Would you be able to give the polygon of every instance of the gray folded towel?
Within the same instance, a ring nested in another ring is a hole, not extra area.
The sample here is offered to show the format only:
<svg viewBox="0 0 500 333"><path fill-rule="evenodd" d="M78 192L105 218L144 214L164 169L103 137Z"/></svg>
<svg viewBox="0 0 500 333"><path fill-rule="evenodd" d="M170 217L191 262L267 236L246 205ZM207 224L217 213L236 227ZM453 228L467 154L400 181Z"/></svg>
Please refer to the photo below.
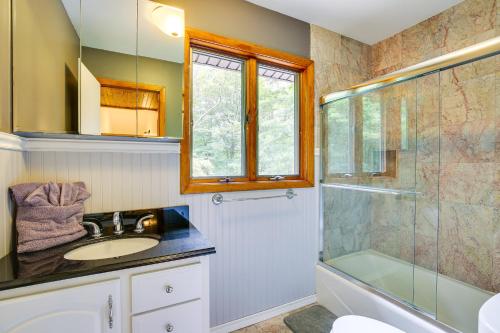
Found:
<svg viewBox="0 0 500 333"><path fill-rule="evenodd" d="M51 182L47 183L31 183L21 184L10 187L11 192L17 205L16 228L18 233L17 252L21 253L41 250L72 241L82 237L87 233L85 229L81 224L83 218L84 208L83 203L90 195L83 182L58 184Z"/></svg>

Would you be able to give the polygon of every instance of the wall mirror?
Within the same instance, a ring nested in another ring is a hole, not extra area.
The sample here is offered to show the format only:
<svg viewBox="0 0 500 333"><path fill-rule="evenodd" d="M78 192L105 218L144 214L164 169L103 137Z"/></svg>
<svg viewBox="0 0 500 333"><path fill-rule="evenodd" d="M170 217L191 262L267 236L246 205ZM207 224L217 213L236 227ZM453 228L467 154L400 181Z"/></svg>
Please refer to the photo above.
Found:
<svg viewBox="0 0 500 333"><path fill-rule="evenodd" d="M182 93L184 50L184 10L167 5L169 1L133 0L16 0L13 4L13 96L14 132L70 133L90 135L140 137L182 137Z"/></svg>

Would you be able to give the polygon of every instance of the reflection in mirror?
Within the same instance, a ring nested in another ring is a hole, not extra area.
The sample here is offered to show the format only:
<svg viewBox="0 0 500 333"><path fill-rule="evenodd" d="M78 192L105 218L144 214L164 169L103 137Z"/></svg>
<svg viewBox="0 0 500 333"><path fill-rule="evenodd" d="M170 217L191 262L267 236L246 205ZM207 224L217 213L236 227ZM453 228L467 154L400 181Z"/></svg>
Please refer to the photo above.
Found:
<svg viewBox="0 0 500 333"><path fill-rule="evenodd" d="M165 19L161 17L154 17L153 13L159 9L172 8L147 0L82 0L82 58L80 132L84 134L151 137L166 136L181 136L182 86L183 40L168 35L160 29ZM138 25L129 23L137 21Z"/></svg>
<svg viewBox="0 0 500 333"><path fill-rule="evenodd" d="M138 94L136 82L137 74L136 56L137 52L137 0L82 0L81 9L81 26L80 31L82 51L81 60L80 134L137 136L137 114ZM110 85L112 79L116 84Z"/></svg>
<svg viewBox="0 0 500 333"><path fill-rule="evenodd" d="M14 2L14 12L16 16L14 31L14 131L20 132L73 133L100 135L151 137L182 137L182 104L184 11L158 1L138 0L20 0Z"/></svg>
<svg viewBox="0 0 500 333"><path fill-rule="evenodd" d="M138 49L137 67L138 71L137 81L142 84L159 86L163 87L165 99L163 105L163 112L159 113L160 124L159 135L163 136L162 132L171 137L182 137L182 95L184 48L184 12L179 9L161 4L157 2L145 0L139 0ZM152 117L152 113L144 111L143 115L139 115L139 123L145 123L140 118ZM138 135L147 135L148 128L139 128ZM161 118L162 113L165 117Z"/></svg>

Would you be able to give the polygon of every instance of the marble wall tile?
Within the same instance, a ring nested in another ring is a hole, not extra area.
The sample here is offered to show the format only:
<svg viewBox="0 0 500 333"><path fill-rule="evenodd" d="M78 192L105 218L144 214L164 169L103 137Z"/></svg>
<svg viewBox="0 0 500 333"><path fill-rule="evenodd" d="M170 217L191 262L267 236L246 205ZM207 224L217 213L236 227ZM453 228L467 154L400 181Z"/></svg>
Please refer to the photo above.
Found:
<svg viewBox="0 0 500 333"><path fill-rule="evenodd" d="M387 113L387 149L400 149L400 115L401 101L405 93L416 106L411 125L416 131L415 149L400 153L398 178L390 179L364 178L358 181L364 184L389 188L408 188L413 184L419 193L412 205L408 202L398 202L385 196L374 195L363 214L371 214L369 226L357 224L358 228L370 230L366 235L358 232L357 237L369 242L370 248L408 261L415 260L416 264L431 269L436 269L438 253L437 242L439 236L439 266L442 273L491 291L500 291L500 222L497 210L500 206L500 55L472 63L416 80L416 101L411 99L410 91L397 87L383 97ZM346 88L352 85L500 35L500 0L466 0L453 7L370 47L336 34L316 28L311 31L323 42L316 44L312 41L312 54L316 63L319 95ZM355 230L336 230L338 237L335 242L341 244L339 252L361 247L352 243L353 235L343 240L345 234L355 235ZM444 204L440 212L437 207L439 200ZM408 246L414 236L415 248ZM355 214L347 220L355 221Z"/></svg>
<svg viewBox="0 0 500 333"><path fill-rule="evenodd" d="M324 63L336 63L336 54L338 57L338 51L341 46L341 35L332 31L323 28L315 25L311 25L310 29L311 39L311 58L317 62Z"/></svg>
<svg viewBox="0 0 500 333"><path fill-rule="evenodd" d="M375 77L401 68L402 64L402 34L397 34L373 45L371 49L371 60L372 76Z"/></svg>
<svg viewBox="0 0 500 333"><path fill-rule="evenodd" d="M347 66L351 68L356 69L363 73L369 73L370 69L371 57L371 49L368 45L353 39L345 36L341 36L340 50L336 54L335 58L337 63Z"/></svg>
<svg viewBox="0 0 500 333"><path fill-rule="evenodd" d="M410 263L414 263L415 259L415 243L416 239L415 226L416 202L414 196L402 196L400 199L400 204L401 208L400 217L401 221L399 233L400 251L399 258Z"/></svg>
<svg viewBox="0 0 500 333"><path fill-rule="evenodd" d="M325 261L344 255L359 251L365 250L370 247L370 233L369 226L371 222L371 212L372 206L370 194L362 192L331 188L325 188L323 194L323 239L324 243L323 256Z"/></svg>
<svg viewBox="0 0 500 333"><path fill-rule="evenodd" d="M492 206L496 204L494 197L495 192L496 167L495 163L449 163L451 164L441 166L439 183L440 187L440 200L443 201L461 203L473 205ZM450 222L444 216L440 222L444 225ZM442 242L445 243L447 239Z"/></svg>
<svg viewBox="0 0 500 333"><path fill-rule="evenodd" d="M447 223L441 223L439 231L439 271L440 273L476 286L483 289L492 290L492 272L493 268L492 264L494 235L494 220L497 213L495 208L483 206L472 205L445 201L441 201L440 206L440 217Z"/></svg>
<svg viewBox="0 0 500 333"><path fill-rule="evenodd" d="M439 217L438 210L438 205L437 201L424 199L426 198L417 197L416 204L415 227L415 264L436 272L437 266L438 234Z"/></svg>
<svg viewBox="0 0 500 333"><path fill-rule="evenodd" d="M471 121L480 120L487 120L492 122L495 117L495 102L496 98L495 91L495 74L488 75L465 81L456 81L454 78L449 84L446 80L446 72L442 74L443 80L441 90L442 116L443 126L456 125ZM452 74L456 70L451 70Z"/></svg>
<svg viewBox="0 0 500 333"><path fill-rule="evenodd" d="M420 23L401 32L402 45L401 54L402 52L401 60L402 66L406 67L441 55L442 49L444 45L445 30L441 23L441 14L430 18Z"/></svg>
<svg viewBox="0 0 500 333"><path fill-rule="evenodd" d="M435 73L433 74L418 78L416 81L417 107L417 127L422 129L439 126L440 102L440 73Z"/></svg>
<svg viewBox="0 0 500 333"><path fill-rule="evenodd" d="M370 248L377 251L409 262L413 262L414 252L414 219L415 203L412 197L402 197L384 194L373 194L372 199L372 220L370 226Z"/></svg>
<svg viewBox="0 0 500 333"><path fill-rule="evenodd" d="M416 202L415 227L415 264L434 271L437 269L438 226L439 222L438 205L439 181L440 147L440 74L433 74L417 79L417 119L416 123L417 133L416 170L415 189L418 194L415 198ZM421 38L429 44L427 50L430 54L425 53L411 55L411 61L425 60L434 56L433 52L438 52L441 45L439 25L439 15L419 25L414 42ZM412 48L421 44L407 43L409 49L404 52L410 52Z"/></svg>
<svg viewBox="0 0 500 333"><path fill-rule="evenodd" d="M370 47L367 45L352 39L344 37L339 34L311 24L311 58L315 63L315 95L316 143L316 147L319 147L319 111L320 109L319 100L321 96L337 91L349 88L353 85L363 82L369 79L371 74L370 63Z"/></svg>
<svg viewBox="0 0 500 333"><path fill-rule="evenodd" d="M496 19L495 30L495 34L496 36L500 35L500 0L496 0Z"/></svg>
<svg viewBox="0 0 500 333"><path fill-rule="evenodd" d="M416 168L416 174L415 187L418 194L418 198L424 200L432 202L438 202L439 178L439 162L438 160L427 162L423 162L417 159Z"/></svg>
<svg viewBox="0 0 500 333"><path fill-rule="evenodd" d="M500 225L499 214L497 209L496 215L493 220L494 228L494 242L493 265L492 287L494 292L500 293Z"/></svg>
<svg viewBox="0 0 500 333"><path fill-rule="evenodd" d="M467 122L462 125L454 126L444 126L441 130L441 147L440 145L442 163L445 165L453 163L486 163L495 161L495 152L496 128L493 121L475 121L471 122Z"/></svg>
<svg viewBox="0 0 500 333"><path fill-rule="evenodd" d="M438 161L439 157L440 131L440 127L437 126L431 127L418 126L416 143L417 145L417 162L425 163L429 163L434 161Z"/></svg>
<svg viewBox="0 0 500 333"><path fill-rule="evenodd" d="M494 37L500 33L500 19L497 19L497 0L466 0L443 12L407 29L372 46L372 77L375 77L433 58Z"/></svg>
<svg viewBox="0 0 500 333"><path fill-rule="evenodd" d="M491 57L476 61L449 69L441 72L441 84L456 84L459 82L467 81L473 79L481 78L495 73L497 69L496 65L497 65L498 56Z"/></svg>
<svg viewBox="0 0 500 333"><path fill-rule="evenodd" d="M335 64L327 62L315 62L315 77L316 95L319 97L337 90L345 84L344 80L336 76L337 71L334 69Z"/></svg>
<svg viewBox="0 0 500 333"><path fill-rule="evenodd" d="M333 76L337 78L339 90L347 89L354 85L365 81L369 78L368 74L360 70L345 65L339 64L333 64Z"/></svg>
<svg viewBox="0 0 500 333"><path fill-rule="evenodd" d="M445 53L466 47L487 39L494 37L496 24L496 0L466 0L451 8L441 14L441 24L445 30L444 49Z"/></svg>

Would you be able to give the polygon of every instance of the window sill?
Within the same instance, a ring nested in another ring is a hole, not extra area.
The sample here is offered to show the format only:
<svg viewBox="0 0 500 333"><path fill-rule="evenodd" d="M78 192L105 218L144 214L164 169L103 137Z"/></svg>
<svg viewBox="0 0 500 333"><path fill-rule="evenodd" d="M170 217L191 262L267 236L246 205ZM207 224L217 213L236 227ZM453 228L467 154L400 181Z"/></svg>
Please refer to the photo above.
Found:
<svg viewBox="0 0 500 333"><path fill-rule="evenodd" d="M284 189L293 188L303 188L314 187L314 183L304 180L285 180L281 181L256 181L242 182L220 183L209 182L203 183L191 183L181 187L181 193L185 194L210 193L221 192L248 191L259 190Z"/></svg>

